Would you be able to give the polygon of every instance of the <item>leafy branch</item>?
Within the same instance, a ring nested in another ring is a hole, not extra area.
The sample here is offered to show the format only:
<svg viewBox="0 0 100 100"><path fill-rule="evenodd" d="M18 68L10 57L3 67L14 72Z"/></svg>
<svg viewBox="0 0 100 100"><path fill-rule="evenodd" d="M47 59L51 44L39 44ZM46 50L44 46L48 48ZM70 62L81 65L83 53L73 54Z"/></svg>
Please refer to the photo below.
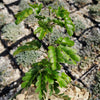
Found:
<svg viewBox="0 0 100 100"><path fill-rule="evenodd" d="M52 45L48 46L47 54L48 56L44 59L43 59L39 62L35 63L31 66L34 66L27 72L26 73L22 80L23 80L23 83L21 84L22 88L24 88L28 87L32 84L34 84L36 87L36 92L40 93L39 94L39 98L40 100L44 100L46 97L46 100L48 100L48 96L54 94L58 94L66 100L70 100L68 97L63 94L59 94L60 90L59 89L59 85L62 89L62 87L66 87L67 85L71 80L71 78L63 72L61 73L59 72L62 66L61 63L76 64L79 60L80 62L80 58L77 54L77 52L71 47L74 45L74 41L70 40L70 38L68 37L61 37L56 40L54 45ZM62 7L58 7L58 9L57 10L50 8L49 9L50 12L52 9L52 14L51 12L49 13L53 15L53 18L48 17L40 15L40 11L41 11L43 5L41 3L40 5L36 4L29 4L30 8L28 8L20 12L16 15L16 19L15 23L18 24L25 19L25 18L34 13L36 18L38 19L38 23L39 27L34 31L34 35L37 35L39 39L29 42L22 46L17 48L17 49L14 53L14 55L24 51L37 50L41 47L42 44L39 42L44 39L44 37L48 34L52 34L53 30L53 28L57 25L58 25L65 28L70 37L71 36L72 36L75 29L75 27L69 16L69 12L65 9Z"/></svg>

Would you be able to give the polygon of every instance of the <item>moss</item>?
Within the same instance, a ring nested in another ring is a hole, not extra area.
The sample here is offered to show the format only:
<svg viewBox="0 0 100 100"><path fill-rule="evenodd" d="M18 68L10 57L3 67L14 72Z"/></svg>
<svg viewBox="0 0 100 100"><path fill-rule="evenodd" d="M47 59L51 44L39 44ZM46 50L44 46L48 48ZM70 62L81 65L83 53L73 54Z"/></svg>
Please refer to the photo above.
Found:
<svg viewBox="0 0 100 100"><path fill-rule="evenodd" d="M34 14L31 15L27 18L25 19L25 23L31 26L34 26L37 22L38 24L38 19L34 17Z"/></svg>
<svg viewBox="0 0 100 100"><path fill-rule="evenodd" d="M90 29L92 30L88 32L83 35L80 39L83 44L84 42L83 48L84 49L80 51L83 51L79 54L86 56L87 55L89 57L93 56L94 58L94 54L96 56L95 52L96 54L96 50L98 50L98 47L100 52L99 44L100 42L100 33L98 28L92 28L94 29Z"/></svg>
<svg viewBox="0 0 100 100"><path fill-rule="evenodd" d="M75 32L80 32L86 28L83 22L79 20L74 20L75 28Z"/></svg>
<svg viewBox="0 0 100 100"><path fill-rule="evenodd" d="M93 5L88 8L89 10L89 14L94 17L100 16L100 4L96 4L98 5Z"/></svg>
<svg viewBox="0 0 100 100"><path fill-rule="evenodd" d="M39 2L43 2L43 4L48 4L53 2L55 0L38 0Z"/></svg>
<svg viewBox="0 0 100 100"><path fill-rule="evenodd" d="M23 36L24 32L22 28L22 24L16 25L15 23L11 23L6 25L1 29L2 31L2 32L3 39L10 40L8 41L15 42L22 34Z"/></svg>
<svg viewBox="0 0 100 100"><path fill-rule="evenodd" d="M58 0L55 0L53 3L48 5L47 7L49 7L49 6L53 8L54 9L58 9L59 6L66 7L66 4L65 3Z"/></svg>
<svg viewBox="0 0 100 100"><path fill-rule="evenodd" d="M1 57L0 60L1 61L0 64L0 82L3 82L5 81L5 77L10 77L11 73L11 68L10 61L7 59L3 57ZM1 83L1 84L2 84L3 83Z"/></svg>
<svg viewBox="0 0 100 100"><path fill-rule="evenodd" d="M99 54L97 53L100 52L100 46L99 48L100 44L100 33L98 28L94 28L92 29L90 30L92 31L89 31L86 33L79 39L83 45L81 50L79 50L79 55L80 55L82 60L81 61L80 67L86 67L89 68L87 67L91 65L95 62L93 61L99 62L100 60L100 59L99 59L95 57Z"/></svg>
<svg viewBox="0 0 100 100"><path fill-rule="evenodd" d="M37 51L35 51L31 50L33 51L28 51L22 52L17 55L16 56L16 60L18 64L24 66L22 67L27 67L31 65L36 62L37 62L37 59L41 57L42 53L43 52Z"/></svg>
<svg viewBox="0 0 100 100"><path fill-rule="evenodd" d="M92 86L93 95L95 95L95 100L99 100L100 98L100 72L98 71L95 77L95 84L93 85Z"/></svg>
<svg viewBox="0 0 100 100"><path fill-rule="evenodd" d="M86 4L88 1L89 0L74 0L74 2L79 4L80 5Z"/></svg>
<svg viewBox="0 0 100 100"><path fill-rule="evenodd" d="M28 0L21 0L20 4L19 5L19 11L21 11L27 8L29 8L28 2L30 1Z"/></svg>

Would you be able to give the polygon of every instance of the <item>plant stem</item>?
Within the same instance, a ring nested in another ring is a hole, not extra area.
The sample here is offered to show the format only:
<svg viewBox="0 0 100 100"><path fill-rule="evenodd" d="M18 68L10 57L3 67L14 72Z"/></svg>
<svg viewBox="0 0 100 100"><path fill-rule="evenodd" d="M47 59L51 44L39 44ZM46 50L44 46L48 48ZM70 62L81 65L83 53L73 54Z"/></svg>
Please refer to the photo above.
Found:
<svg viewBox="0 0 100 100"><path fill-rule="evenodd" d="M47 85L47 91L46 96L46 100L48 100L49 94L49 82Z"/></svg>

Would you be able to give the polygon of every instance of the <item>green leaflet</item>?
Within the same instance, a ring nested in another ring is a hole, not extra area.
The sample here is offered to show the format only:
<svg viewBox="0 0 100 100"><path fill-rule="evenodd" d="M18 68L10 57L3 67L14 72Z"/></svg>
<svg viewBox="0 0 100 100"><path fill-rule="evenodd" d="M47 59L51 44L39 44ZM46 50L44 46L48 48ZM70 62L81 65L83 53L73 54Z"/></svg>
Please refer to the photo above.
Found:
<svg viewBox="0 0 100 100"><path fill-rule="evenodd" d="M29 81L26 81L22 83L21 86L23 88L27 87L29 83Z"/></svg>
<svg viewBox="0 0 100 100"><path fill-rule="evenodd" d="M43 39L47 32L45 32L47 31L43 29L45 28L39 27L34 31L34 34L40 33L39 34L38 38L41 40Z"/></svg>
<svg viewBox="0 0 100 100"><path fill-rule="evenodd" d="M56 44L60 44L66 46L66 45L71 46L75 45L74 44L74 41L73 41L69 39L71 38L67 37L64 38L61 37L59 38L55 41Z"/></svg>
<svg viewBox="0 0 100 100"><path fill-rule="evenodd" d="M58 87L59 87L59 84L56 82L54 82L54 90L57 95L60 91Z"/></svg>
<svg viewBox="0 0 100 100"><path fill-rule="evenodd" d="M65 95L63 96L64 100L71 100L71 98L67 95Z"/></svg>
<svg viewBox="0 0 100 100"><path fill-rule="evenodd" d="M59 97L64 99L65 100L71 100L71 98L67 95L66 95L63 93L58 95Z"/></svg>
<svg viewBox="0 0 100 100"><path fill-rule="evenodd" d="M73 46L74 45L74 41L70 40L69 37L66 37L62 40L61 44L64 45Z"/></svg>
<svg viewBox="0 0 100 100"><path fill-rule="evenodd" d="M66 87L67 86L67 82L63 79L64 78L58 77L57 81L58 81L60 87L63 88L61 87Z"/></svg>
<svg viewBox="0 0 100 100"><path fill-rule="evenodd" d="M72 79L68 76L63 72L62 71L61 76L58 76L57 81L58 82L60 87L63 88L61 87L66 87L67 85L71 80Z"/></svg>
<svg viewBox="0 0 100 100"><path fill-rule="evenodd" d="M42 28L40 27L39 27L34 31L34 35L35 34L40 32Z"/></svg>
<svg viewBox="0 0 100 100"><path fill-rule="evenodd" d="M56 50L57 61L60 63L64 62L64 59L61 58L63 58L63 54L61 52L61 48L57 47Z"/></svg>
<svg viewBox="0 0 100 100"><path fill-rule="evenodd" d="M49 30L47 29L51 27L50 23L51 21L52 20L48 17L42 20L39 20L38 22L39 26L43 28ZM50 26L49 27L49 25L50 25Z"/></svg>
<svg viewBox="0 0 100 100"><path fill-rule="evenodd" d="M35 17L40 20L47 18L45 16L37 15Z"/></svg>
<svg viewBox="0 0 100 100"><path fill-rule="evenodd" d="M60 63L76 64L77 61L80 61L80 57L76 54L76 52L73 48L61 45L59 45L59 46L55 48L56 47L50 46L49 46L48 50L49 48L48 55L48 59L49 57L51 64L52 62L52 66L51 66L53 70L58 69L59 71L60 67Z"/></svg>
<svg viewBox="0 0 100 100"><path fill-rule="evenodd" d="M74 31L75 31L75 26L71 20L71 18L69 17L65 19L65 27L67 31L67 33L70 35L68 36L72 36Z"/></svg>
<svg viewBox="0 0 100 100"><path fill-rule="evenodd" d="M71 100L71 98L67 95L66 95L63 93L58 95L59 97L64 99L65 100Z"/></svg>
<svg viewBox="0 0 100 100"><path fill-rule="evenodd" d="M57 66L57 62L56 55L55 47L51 46L49 46L48 49L49 49L48 54L49 59L50 57L50 61L52 64L52 66L51 66L53 70L56 70Z"/></svg>
<svg viewBox="0 0 100 100"><path fill-rule="evenodd" d="M41 43L37 40L32 40L34 41L28 42L24 45L17 48L17 49L13 54L14 56L21 52L33 50L36 50L40 48L41 47Z"/></svg>
<svg viewBox="0 0 100 100"><path fill-rule="evenodd" d="M54 87L55 94L58 94L60 91L58 87Z"/></svg>
<svg viewBox="0 0 100 100"><path fill-rule="evenodd" d="M54 82L53 78L49 75L49 72L48 75L43 76L45 77L45 82L47 83L48 81L49 84L53 84Z"/></svg>
<svg viewBox="0 0 100 100"><path fill-rule="evenodd" d="M33 5L29 3L29 7L30 6L35 9L35 13L36 15L39 14L43 6L42 4L37 5L39 4L33 4Z"/></svg>
<svg viewBox="0 0 100 100"><path fill-rule="evenodd" d="M63 62L60 63L74 64L76 65L76 63L74 63L75 61L74 62L71 60L70 61L71 58L70 57L67 53L66 55L66 52L62 51L63 58L62 56Z"/></svg>
<svg viewBox="0 0 100 100"><path fill-rule="evenodd" d="M54 82L54 81L49 75L48 80L49 84L53 84Z"/></svg>
<svg viewBox="0 0 100 100"><path fill-rule="evenodd" d="M38 7L38 4L33 4L33 5L30 3L28 3L30 7L34 8L34 9Z"/></svg>
<svg viewBox="0 0 100 100"><path fill-rule="evenodd" d="M73 34L73 31L67 27L65 28L67 28L67 32L69 35L70 36L74 35Z"/></svg>
<svg viewBox="0 0 100 100"><path fill-rule="evenodd" d="M70 58L74 60L75 61L80 61L80 57L76 54L76 52L73 48L69 47L66 46L65 48L64 46L60 45L61 48L63 52L64 52L70 56Z"/></svg>
<svg viewBox="0 0 100 100"><path fill-rule="evenodd" d="M62 7L58 7L58 10L55 11L57 17L65 18L69 16L69 12Z"/></svg>
<svg viewBox="0 0 100 100"><path fill-rule="evenodd" d="M70 83L71 79L70 77L63 72L62 71L61 76L67 83Z"/></svg>
<svg viewBox="0 0 100 100"><path fill-rule="evenodd" d="M43 94L42 89L42 74L40 74L37 79L38 81L37 80L36 85L37 87L35 91L38 92L39 92L39 98L42 99L42 94L43 96L42 92Z"/></svg>
<svg viewBox="0 0 100 100"><path fill-rule="evenodd" d="M15 15L16 19L15 24L18 24L30 15L33 14L33 9L31 8L26 8L26 9L22 11Z"/></svg>
<svg viewBox="0 0 100 100"><path fill-rule="evenodd" d="M62 20L58 19L53 19L53 22L56 23L56 24L61 26L62 28L64 26L64 22Z"/></svg>
<svg viewBox="0 0 100 100"><path fill-rule="evenodd" d="M49 84L50 94L49 92L50 96L53 94L53 85Z"/></svg>
<svg viewBox="0 0 100 100"><path fill-rule="evenodd" d="M46 32L42 27L41 30L39 34L39 37L38 37L41 41L43 39L46 33Z"/></svg>
<svg viewBox="0 0 100 100"><path fill-rule="evenodd" d="M34 68L30 69L28 72L26 72L24 77L21 79L24 81L21 85L22 88L29 87L32 83L32 81L38 76L35 76L34 77L34 73L36 75L37 73L36 74L36 69L32 69Z"/></svg>
<svg viewBox="0 0 100 100"><path fill-rule="evenodd" d="M27 81L25 80L30 81L31 75L27 74L29 75L25 75L27 76L22 78L24 82L25 81Z"/></svg>
<svg viewBox="0 0 100 100"><path fill-rule="evenodd" d="M61 43L63 39L63 37L58 38L55 42L57 44L61 44Z"/></svg>
<svg viewBox="0 0 100 100"><path fill-rule="evenodd" d="M50 25L51 20L48 18L41 20L38 21L39 27L35 30L34 34L40 33L39 34L38 38L41 40L45 37L46 34L53 31L53 26Z"/></svg>

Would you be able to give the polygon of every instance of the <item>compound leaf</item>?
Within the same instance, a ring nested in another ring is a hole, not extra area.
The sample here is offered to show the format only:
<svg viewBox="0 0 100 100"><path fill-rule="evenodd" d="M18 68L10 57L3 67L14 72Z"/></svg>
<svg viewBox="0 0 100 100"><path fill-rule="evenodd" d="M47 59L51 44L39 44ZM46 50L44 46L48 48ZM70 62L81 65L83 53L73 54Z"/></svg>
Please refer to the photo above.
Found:
<svg viewBox="0 0 100 100"><path fill-rule="evenodd" d="M46 32L42 27L41 30L39 34L39 37L38 37L41 41L43 39L46 34Z"/></svg>
<svg viewBox="0 0 100 100"><path fill-rule="evenodd" d="M28 81L26 81L22 83L21 86L23 88L27 87L27 84L29 84Z"/></svg>
<svg viewBox="0 0 100 100"><path fill-rule="evenodd" d="M59 76L57 80L59 84L60 87L63 88L61 87L66 87L67 86L67 82L62 78Z"/></svg>
<svg viewBox="0 0 100 100"><path fill-rule="evenodd" d="M69 17L65 19L65 27L67 31L67 33L70 35L68 36L72 36L74 31L75 31L75 26L72 21L70 17Z"/></svg>
<svg viewBox="0 0 100 100"><path fill-rule="evenodd" d="M73 48L61 45L60 44L60 49L61 47L62 52L64 55L68 55L69 59L67 59L63 56L66 61L72 59L73 64L74 63L78 61L80 61L80 57L76 54L76 52Z"/></svg>
<svg viewBox="0 0 100 100"><path fill-rule="evenodd" d="M67 83L70 83L71 79L70 77L63 72L62 71L61 76Z"/></svg>
<svg viewBox="0 0 100 100"><path fill-rule="evenodd" d="M74 44L74 41L70 40L70 38L68 37L62 38L64 37L62 37L58 38L55 42L56 44L60 44L66 46L66 45L71 46L75 45Z"/></svg>
<svg viewBox="0 0 100 100"><path fill-rule="evenodd" d="M42 28L40 27L39 27L34 31L34 35L35 34L40 32Z"/></svg>
<svg viewBox="0 0 100 100"><path fill-rule="evenodd" d="M30 15L33 14L33 9L31 8L26 8L26 9L22 11L15 15L16 19L15 24L18 24Z"/></svg>
<svg viewBox="0 0 100 100"><path fill-rule="evenodd" d="M55 70L57 66L56 67L57 63L56 58L56 54L55 47L51 46L49 46L48 49L49 49L48 54L49 59L50 57L50 61L52 64L52 66L51 66L53 70Z"/></svg>
<svg viewBox="0 0 100 100"><path fill-rule="evenodd" d="M58 94L60 91L58 87L54 87L55 94Z"/></svg>
<svg viewBox="0 0 100 100"><path fill-rule="evenodd" d="M37 77L36 74L37 76L37 71L39 70L35 69L31 68L33 69L31 69L27 72L26 72L24 77L21 79L24 81L21 85L22 88L28 87L32 84L33 80Z"/></svg>
<svg viewBox="0 0 100 100"><path fill-rule="evenodd" d="M33 5L29 3L29 7L30 6L35 9L35 13L38 14L39 14L43 6L42 4L37 5L39 4L33 4Z"/></svg>
<svg viewBox="0 0 100 100"><path fill-rule="evenodd" d="M41 47L41 43L37 40L32 40L34 41L28 42L24 45L17 48L17 49L13 54L14 56L21 52L33 50L36 50L40 48Z"/></svg>

